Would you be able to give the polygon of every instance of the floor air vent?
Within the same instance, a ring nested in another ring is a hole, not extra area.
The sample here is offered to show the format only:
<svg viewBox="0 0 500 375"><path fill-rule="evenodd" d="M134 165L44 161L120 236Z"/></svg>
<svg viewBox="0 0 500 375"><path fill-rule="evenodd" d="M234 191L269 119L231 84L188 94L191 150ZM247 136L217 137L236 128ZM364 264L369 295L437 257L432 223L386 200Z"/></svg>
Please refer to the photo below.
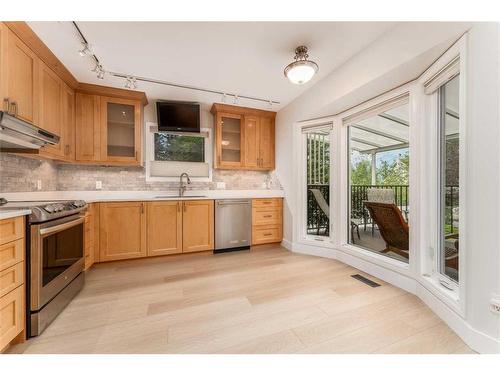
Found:
<svg viewBox="0 0 500 375"><path fill-rule="evenodd" d="M381 286L381 285L361 275L357 274L353 275L350 276L370 286L371 287L377 287Z"/></svg>

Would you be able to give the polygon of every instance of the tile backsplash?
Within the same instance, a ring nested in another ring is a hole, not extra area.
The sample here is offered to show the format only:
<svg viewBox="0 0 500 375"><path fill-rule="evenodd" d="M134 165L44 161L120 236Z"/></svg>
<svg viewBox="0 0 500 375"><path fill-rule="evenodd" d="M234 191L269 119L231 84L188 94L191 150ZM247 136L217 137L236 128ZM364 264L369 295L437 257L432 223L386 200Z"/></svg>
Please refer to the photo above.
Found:
<svg viewBox="0 0 500 375"><path fill-rule="evenodd" d="M145 169L140 167L112 167L60 164L49 161L44 161L18 156L0 153L0 192L25 192L37 190L37 180L41 180L41 190L46 191L62 190L67 191L95 190L95 181L102 181L102 190L118 191L165 190L174 190L178 188L178 182L147 182L145 176ZM227 189L235 190L274 189L281 189L281 186L274 172L246 171L213 170L212 182L193 182L188 188L197 190L216 189L216 182L225 182Z"/></svg>
<svg viewBox="0 0 500 375"><path fill-rule="evenodd" d="M0 192L25 192L37 191L37 181L41 180L41 190L50 191L57 190L58 172L56 163L48 161L38 160L33 158L23 157L2 153L0 153Z"/></svg>

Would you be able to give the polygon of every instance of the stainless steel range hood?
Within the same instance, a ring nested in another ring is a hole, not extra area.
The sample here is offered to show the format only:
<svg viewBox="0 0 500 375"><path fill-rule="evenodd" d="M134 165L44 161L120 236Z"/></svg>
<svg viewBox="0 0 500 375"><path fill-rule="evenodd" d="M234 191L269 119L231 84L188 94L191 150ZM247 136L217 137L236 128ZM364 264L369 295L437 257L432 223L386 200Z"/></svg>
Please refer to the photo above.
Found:
<svg viewBox="0 0 500 375"><path fill-rule="evenodd" d="M60 138L59 136L51 133L20 119L10 115L0 110L0 149L1 151L29 149L38 149L43 146L48 145L54 145L58 143Z"/></svg>

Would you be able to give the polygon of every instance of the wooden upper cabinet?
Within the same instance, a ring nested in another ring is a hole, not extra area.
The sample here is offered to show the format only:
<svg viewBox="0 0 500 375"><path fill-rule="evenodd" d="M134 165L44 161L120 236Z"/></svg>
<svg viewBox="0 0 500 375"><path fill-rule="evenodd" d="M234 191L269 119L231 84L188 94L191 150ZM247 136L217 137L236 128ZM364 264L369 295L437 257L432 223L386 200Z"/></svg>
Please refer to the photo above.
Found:
<svg viewBox="0 0 500 375"><path fill-rule="evenodd" d="M183 201L183 237L182 241L183 247L183 252L193 252L210 250L214 249L214 200L196 200L194 201Z"/></svg>
<svg viewBox="0 0 500 375"><path fill-rule="evenodd" d="M101 203L99 209L99 222L100 230L99 239L100 243L99 250L99 261L109 261L122 259L137 258L146 256L146 218L144 206L145 202L114 202L110 203Z"/></svg>
<svg viewBox="0 0 500 375"><path fill-rule="evenodd" d="M248 168L259 168L259 117L255 116L245 116L244 120L245 126L244 130L245 148L245 163L244 165Z"/></svg>
<svg viewBox="0 0 500 375"><path fill-rule="evenodd" d="M271 170L275 168L275 131L274 126L275 112L215 103L212 107L212 112L215 117L215 167L223 169Z"/></svg>
<svg viewBox="0 0 500 375"><path fill-rule="evenodd" d="M243 118L240 114L222 113L218 113L216 116L216 139L219 140L216 144L216 152L217 158L216 163L220 168L239 169L244 165L243 154L243 147L244 143L243 132Z"/></svg>
<svg viewBox="0 0 500 375"><path fill-rule="evenodd" d="M259 124L259 167L266 170L273 170L275 167L275 129L274 120L268 117L261 117Z"/></svg>
<svg viewBox="0 0 500 375"><path fill-rule="evenodd" d="M148 202L146 210L147 214L147 255L152 256L182 253L182 201L160 201L158 202Z"/></svg>
<svg viewBox="0 0 500 375"><path fill-rule="evenodd" d="M75 100L75 157L76 161L99 161L101 156L100 125L100 97L96 95L85 94L77 92Z"/></svg>
<svg viewBox="0 0 500 375"><path fill-rule="evenodd" d="M38 57L11 31L2 23L0 32L1 54L0 72L2 97L2 109L28 122L38 125L39 63Z"/></svg>
<svg viewBox="0 0 500 375"><path fill-rule="evenodd" d="M0 21L0 100L2 101L0 104L0 108L4 111L8 110L6 101L4 104L4 99L8 98L8 45L9 29Z"/></svg>
<svg viewBox="0 0 500 375"><path fill-rule="evenodd" d="M101 109L101 122L100 127L101 133L100 137L101 141L101 160L107 162L115 162L130 165L140 165L141 161L141 146L142 142L141 137L141 101L107 97L101 97L100 107Z"/></svg>
<svg viewBox="0 0 500 375"><path fill-rule="evenodd" d="M40 96L39 97L39 125L41 128L59 136L60 140L57 144L46 146L42 149L46 152L60 157L64 157L66 142L66 132L64 131L63 114L63 82L55 73L42 62L40 62L39 79Z"/></svg>
<svg viewBox="0 0 500 375"><path fill-rule="evenodd" d="M62 116L64 148L64 160L69 161L75 161L75 91L63 82L62 93Z"/></svg>

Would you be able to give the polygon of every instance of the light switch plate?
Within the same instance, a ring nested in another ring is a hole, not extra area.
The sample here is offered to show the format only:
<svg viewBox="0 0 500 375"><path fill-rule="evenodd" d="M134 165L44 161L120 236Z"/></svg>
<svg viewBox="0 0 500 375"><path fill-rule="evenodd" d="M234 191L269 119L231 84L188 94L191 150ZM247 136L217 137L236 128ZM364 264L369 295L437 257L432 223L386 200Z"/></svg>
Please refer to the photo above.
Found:
<svg viewBox="0 0 500 375"><path fill-rule="evenodd" d="M219 189L225 189L226 187L226 183L224 182L217 182L216 184L216 188Z"/></svg>
<svg viewBox="0 0 500 375"><path fill-rule="evenodd" d="M101 190L102 188L102 181L98 181L100 180L96 181L96 190Z"/></svg>
<svg viewBox="0 0 500 375"><path fill-rule="evenodd" d="M42 180L38 179L40 180L37 180L36 184L37 190L41 190L42 188Z"/></svg>

